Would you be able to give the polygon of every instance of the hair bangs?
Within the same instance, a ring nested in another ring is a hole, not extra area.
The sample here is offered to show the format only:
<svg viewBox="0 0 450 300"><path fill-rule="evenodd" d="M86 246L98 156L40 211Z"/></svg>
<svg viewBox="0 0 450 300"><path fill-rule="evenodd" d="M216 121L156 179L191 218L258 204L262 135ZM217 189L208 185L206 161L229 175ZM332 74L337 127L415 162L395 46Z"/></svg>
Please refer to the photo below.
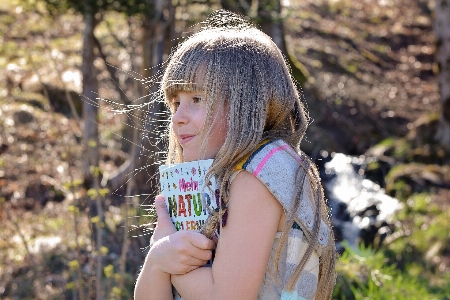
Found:
<svg viewBox="0 0 450 300"><path fill-rule="evenodd" d="M203 84L205 75L205 67L208 63L206 57L208 56L207 51L203 51L199 45L193 49L186 47L181 47L174 53L166 70L164 75L162 88L164 92L166 101L170 104L179 92L193 92L197 91L204 92L204 88Z"/></svg>

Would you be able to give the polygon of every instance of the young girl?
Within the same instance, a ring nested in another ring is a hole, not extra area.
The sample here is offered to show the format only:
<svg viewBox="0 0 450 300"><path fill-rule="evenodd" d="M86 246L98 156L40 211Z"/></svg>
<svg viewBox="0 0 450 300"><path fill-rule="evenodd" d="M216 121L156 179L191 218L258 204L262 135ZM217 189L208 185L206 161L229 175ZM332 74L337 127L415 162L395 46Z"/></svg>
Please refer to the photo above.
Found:
<svg viewBox="0 0 450 300"><path fill-rule="evenodd" d="M166 102L172 113L167 163L171 164L202 159L215 158L207 178L215 177L220 186L222 202L222 213L217 244L198 232L190 231L176 231L170 219L162 196L156 197L155 204L158 215L158 224L151 241L151 247L136 284L135 299L173 299L172 284L184 299L330 299L335 281L335 245L319 177L313 162L298 148L308 123L307 116L282 54L269 37L238 16L220 10L208 19L204 28L184 41L173 54L164 73L162 87ZM217 248L212 267L203 267L211 257L213 248Z"/></svg>

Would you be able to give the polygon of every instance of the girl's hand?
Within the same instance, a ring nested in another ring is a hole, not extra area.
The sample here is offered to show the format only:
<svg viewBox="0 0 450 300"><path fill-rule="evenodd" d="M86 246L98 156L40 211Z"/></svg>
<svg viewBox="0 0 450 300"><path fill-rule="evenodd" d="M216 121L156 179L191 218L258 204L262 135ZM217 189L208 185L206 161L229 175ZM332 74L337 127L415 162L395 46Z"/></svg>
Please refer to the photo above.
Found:
<svg viewBox="0 0 450 300"><path fill-rule="evenodd" d="M153 267L170 274L185 274L206 264L212 255L212 251L215 247L215 243L199 233L194 231L186 230L177 232L168 214L163 196L157 196L155 200L155 205L158 216L158 224L152 237L151 248L147 258Z"/></svg>
<svg viewBox="0 0 450 300"><path fill-rule="evenodd" d="M165 202L165 197L161 195L157 195L155 199L154 203L157 215L158 216L157 221L157 226L151 238L150 245L151 246L160 239L177 232L176 228L173 224L167 211L167 208Z"/></svg>

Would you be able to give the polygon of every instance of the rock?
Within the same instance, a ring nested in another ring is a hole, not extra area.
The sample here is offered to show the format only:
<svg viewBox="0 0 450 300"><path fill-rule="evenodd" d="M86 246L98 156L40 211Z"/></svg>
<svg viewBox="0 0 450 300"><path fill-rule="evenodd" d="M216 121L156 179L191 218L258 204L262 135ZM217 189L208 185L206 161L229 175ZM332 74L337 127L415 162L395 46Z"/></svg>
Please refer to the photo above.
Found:
<svg viewBox="0 0 450 300"><path fill-rule="evenodd" d="M47 90L50 103L54 111L62 114L68 117L74 117L67 98L66 94L64 90L56 86L50 85L45 85ZM83 102L79 94L75 92L70 90L69 93L74 103L75 108L79 116L81 116Z"/></svg>
<svg viewBox="0 0 450 300"><path fill-rule="evenodd" d="M55 189L55 187L47 183L45 183L39 180L35 180L30 182L28 186L26 187L25 192L25 198L32 199L37 202L42 206L45 206L48 201L60 202L64 199L64 195L60 192Z"/></svg>
<svg viewBox="0 0 450 300"><path fill-rule="evenodd" d="M49 111L50 107L47 99L42 93L36 92L22 92L15 96L15 100L19 102L23 103L35 108L38 108L45 111Z"/></svg>
<svg viewBox="0 0 450 300"><path fill-rule="evenodd" d="M29 110L21 109L21 110L14 112L13 117L15 124L26 124L31 122L35 119L33 115Z"/></svg>
<svg viewBox="0 0 450 300"><path fill-rule="evenodd" d="M0 155L7 151L9 147L10 146L4 143L0 143ZM1 171L0 173L0 177L4 177L1 175L2 173ZM3 173L4 175L4 172Z"/></svg>

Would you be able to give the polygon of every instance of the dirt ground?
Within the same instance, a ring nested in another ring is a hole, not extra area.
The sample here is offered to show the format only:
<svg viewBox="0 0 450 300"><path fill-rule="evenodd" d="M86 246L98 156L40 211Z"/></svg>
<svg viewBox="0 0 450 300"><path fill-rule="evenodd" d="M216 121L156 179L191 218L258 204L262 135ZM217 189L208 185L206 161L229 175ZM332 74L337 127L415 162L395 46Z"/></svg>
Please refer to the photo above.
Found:
<svg viewBox="0 0 450 300"><path fill-rule="evenodd" d="M413 123L425 114L436 113L441 109L435 72L437 67L434 61L435 41L432 25L432 8L429 1L400 0L386 1L352 1L298 1L292 3L292 10L288 10L286 26L290 39L290 48L309 71L314 79L306 88L308 107L314 120L312 124L313 132L328 140L322 148L332 151L336 151L358 155L363 153L371 146L389 136L403 136L413 127ZM319 145L323 144L309 133L308 138Z"/></svg>

